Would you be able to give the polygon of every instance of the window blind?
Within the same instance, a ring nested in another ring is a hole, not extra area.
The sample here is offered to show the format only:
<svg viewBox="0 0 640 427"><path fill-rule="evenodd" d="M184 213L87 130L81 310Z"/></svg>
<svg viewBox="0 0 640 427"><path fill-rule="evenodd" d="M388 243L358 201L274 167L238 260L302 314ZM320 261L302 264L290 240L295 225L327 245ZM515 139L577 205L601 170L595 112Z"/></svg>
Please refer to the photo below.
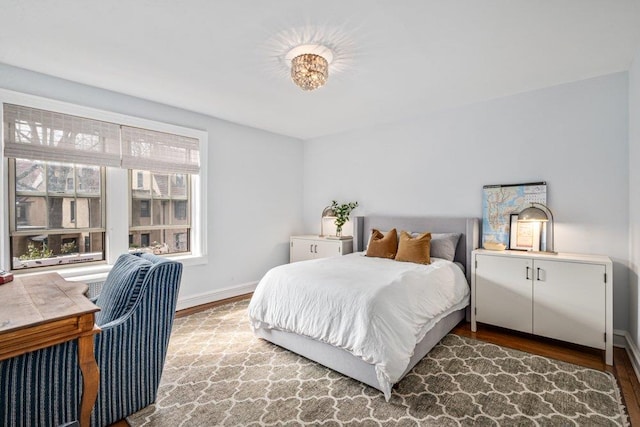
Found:
<svg viewBox="0 0 640 427"><path fill-rule="evenodd" d="M5 138L4 153L5 157L20 158L92 165L120 167L120 128L117 124L39 109L9 104L4 104L4 120Z"/></svg>
<svg viewBox="0 0 640 427"><path fill-rule="evenodd" d="M199 139L127 126L122 126L121 130L122 144L122 167L129 169L141 169L157 172L199 174Z"/></svg>
<svg viewBox="0 0 640 427"><path fill-rule="evenodd" d="M167 173L176 173L199 174L199 140L195 138L128 126L18 105L3 104L5 136L4 155L6 157L125 168Z"/></svg>

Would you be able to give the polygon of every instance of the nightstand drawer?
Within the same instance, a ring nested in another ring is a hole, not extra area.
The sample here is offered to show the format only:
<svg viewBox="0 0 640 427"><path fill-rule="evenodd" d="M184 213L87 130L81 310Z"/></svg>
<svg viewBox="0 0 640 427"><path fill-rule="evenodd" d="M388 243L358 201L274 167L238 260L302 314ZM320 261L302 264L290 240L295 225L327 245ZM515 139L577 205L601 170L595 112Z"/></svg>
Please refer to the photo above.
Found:
<svg viewBox="0 0 640 427"><path fill-rule="evenodd" d="M351 253L353 250L353 239L348 239L338 240L325 238L312 235L305 235L303 236L292 236L290 239L290 262L294 262L313 259L335 256L339 256Z"/></svg>

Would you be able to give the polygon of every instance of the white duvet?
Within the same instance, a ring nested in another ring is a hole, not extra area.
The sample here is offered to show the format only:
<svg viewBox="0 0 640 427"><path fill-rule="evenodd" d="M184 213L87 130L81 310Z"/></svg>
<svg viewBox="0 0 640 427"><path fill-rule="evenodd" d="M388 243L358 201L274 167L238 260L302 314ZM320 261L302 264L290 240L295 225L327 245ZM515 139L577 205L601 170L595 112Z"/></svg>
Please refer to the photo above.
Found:
<svg viewBox="0 0 640 427"><path fill-rule="evenodd" d="M302 335L339 347L375 366L377 377L386 398L390 396L391 386L400 379L407 367L415 346L441 318L467 305L469 300L469 288L462 270L452 262L433 258L430 266L378 258L365 257L361 252L349 255L294 263L275 267L266 274L257 286L249 306L252 328L272 328Z"/></svg>

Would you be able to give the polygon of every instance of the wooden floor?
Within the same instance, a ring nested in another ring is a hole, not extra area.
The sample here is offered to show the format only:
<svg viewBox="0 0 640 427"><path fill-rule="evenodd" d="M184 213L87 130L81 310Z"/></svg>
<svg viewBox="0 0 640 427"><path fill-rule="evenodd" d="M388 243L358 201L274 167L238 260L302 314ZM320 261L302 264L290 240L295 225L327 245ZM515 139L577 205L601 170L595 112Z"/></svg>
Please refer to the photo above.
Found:
<svg viewBox="0 0 640 427"><path fill-rule="evenodd" d="M470 330L470 323L463 321L451 332L459 335L480 340L515 349L595 369L612 372L617 379L628 414L631 425L640 427L640 384L625 349L614 347L614 367L607 366L604 361L604 351L569 344L494 327L479 324L477 333ZM176 317L181 317L234 301L250 298L252 294L247 294L183 310L176 313ZM124 420L110 426L113 427L128 427Z"/></svg>
<svg viewBox="0 0 640 427"><path fill-rule="evenodd" d="M604 351L569 344L489 326L479 324L477 333L472 332L468 322L461 322L452 332L458 335L493 343L498 345L523 351L595 369L612 372L617 379L629 417L632 426L640 426L640 384L625 349L614 347L614 367L607 366L604 361Z"/></svg>

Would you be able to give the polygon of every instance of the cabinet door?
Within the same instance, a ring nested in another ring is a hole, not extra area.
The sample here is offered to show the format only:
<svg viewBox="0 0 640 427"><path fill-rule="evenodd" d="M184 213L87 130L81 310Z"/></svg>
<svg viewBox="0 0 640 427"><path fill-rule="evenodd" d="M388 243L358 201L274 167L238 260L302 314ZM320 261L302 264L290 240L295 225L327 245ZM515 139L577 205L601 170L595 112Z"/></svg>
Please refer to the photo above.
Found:
<svg viewBox="0 0 640 427"><path fill-rule="evenodd" d="M605 349L604 335L605 330L605 274L606 270L604 265L557 261L535 260L534 265L533 297L535 302L533 315L534 321L533 333L539 335L596 348Z"/></svg>
<svg viewBox="0 0 640 427"><path fill-rule="evenodd" d="M342 255L342 242L338 240L327 240L323 241L314 242L317 244L316 253L314 254L316 258L322 258Z"/></svg>
<svg viewBox="0 0 640 427"><path fill-rule="evenodd" d="M530 259L523 258L483 255L476 255L475 280L476 321L524 332L531 333L533 325L532 298L532 283L531 279L533 274L532 263Z"/></svg>
<svg viewBox="0 0 640 427"><path fill-rule="evenodd" d="M318 242L312 240L304 239L291 239L290 244L290 262L294 262L312 259L316 256L314 250Z"/></svg>

